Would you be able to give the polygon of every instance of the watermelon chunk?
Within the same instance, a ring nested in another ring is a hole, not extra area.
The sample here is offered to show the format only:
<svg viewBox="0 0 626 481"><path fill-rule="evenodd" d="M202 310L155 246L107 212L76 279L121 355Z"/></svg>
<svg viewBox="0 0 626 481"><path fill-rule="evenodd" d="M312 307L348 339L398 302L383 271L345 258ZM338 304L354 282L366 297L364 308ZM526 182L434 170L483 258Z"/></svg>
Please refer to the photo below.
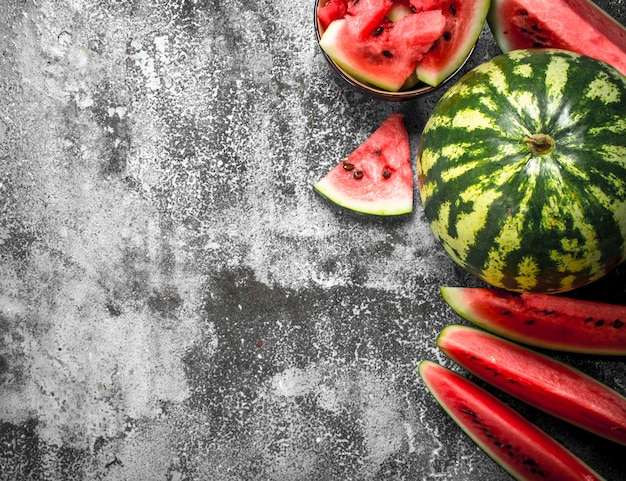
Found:
<svg viewBox="0 0 626 481"><path fill-rule="evenodd" d="M325 4L318 9L317 17L323 30L324 28L325 30L332 21L345 17L348 6L348 0L328 0Z"/></svg>
<svg viewBox="0 0 626 481"><path fill-rule="evenodd" d="M438 347L451 359L474 375L503 391L549 414L595 434L620 444L626 445L626 398L607 386L576 369L550 357L477 328L459 325L449 325L443 329L437 340Z"/></svg>
<svg viewBox="0 0 626 481"><path fill-rule="evenodd" d="M381 22L385 19L388 12L393 6L392 0L359 0L353 3L350 9L348 26L357 40L362 40L373 34L376 28L380 26Z"/></svg>
<svg viewBox="0 0 626 481"><path fill-rule="evenodd" d="M440 10L431 10L405 16L396 22L391 22L386 26L380 26L374 33L363 39L359 38L360 28L355 31L350 26L356 17L350 16L332 22L325 31L320 40L320 46L336 64L354 77L373 85L389 91L398 91L415 70L417 64L430 49L434 43L443 33L446 21Z"/></svg>
<svg viewBox="0 0 626 481"><path fill-rule="evenodd" d="M609 15L591 0L492 0L487 20L494 37L501 50L506 53L511 50L529 48L557 48L576 52L606 62L626 76L626 28Z"/></svg>
<svg viewBox="0 0 626 481"><path fill-rule="evenodd" d="M379 128L344 160L335 167L313 186L318 193L336 204L359 213L385 216L406 214L413 211L413 180L409 140L402 114L397 113L392 115L381 124Z"/></svg>
<svg viewBox="0 0 626 481"><path fill-rule="evenodd" d="M490 0L477 0L473 1L461 0L439 0L437 8L441 10L446 20L443 34L433 47L423 58L416 67L416 75L419 80L431 86L437 86L462 66L474 47L482 30L489 10ZM425 0L425 8L429 8L433 0Z"/></svg>
<svg viewBox="0 0 626 481"><path fill-rule="evenodd" d="M501 289L481 288L441 287L441 293L443 298L455 312L467 320L487 330L516 341L532 346L561 351L601 355L626 355L626 306L537 293L529 293L515 294Z"/></svg>
<svg viewBox="0 0 626 481"><path fill-rule="evenodd" d="M588 481L603 480L602 477L550 436L494 396L459 374L431 361L422 361L419 366L419 373L424 382L437 401L450 416L486 454L503 467L510 475L519 480L583 480Z"/></svg>

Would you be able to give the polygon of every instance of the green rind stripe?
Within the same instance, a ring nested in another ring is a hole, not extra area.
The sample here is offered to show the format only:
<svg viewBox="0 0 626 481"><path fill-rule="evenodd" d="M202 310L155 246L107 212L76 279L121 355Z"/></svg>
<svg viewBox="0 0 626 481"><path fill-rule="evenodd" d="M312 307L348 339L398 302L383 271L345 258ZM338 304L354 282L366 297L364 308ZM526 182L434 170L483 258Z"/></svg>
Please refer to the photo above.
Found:
<svg viewBox="0 0 626 481"><path fill-rule="evenodd" d="M597 278L626 258L626 91L626 78L613 69L589 58L570 53L553 51L548 55L517 51L499 57L474 69L444 94L425 127L420 146L418 173L423 182L420 192L426 215L436 235L454 259L480 275L502 273L499 281L504 287L514 290L566 290L586 280ZM547 133L556 141L556 149L549 154L540 157L532 154L523 139L537 133ZM500 249L486 249L495 243L501 245Z"/></svg>

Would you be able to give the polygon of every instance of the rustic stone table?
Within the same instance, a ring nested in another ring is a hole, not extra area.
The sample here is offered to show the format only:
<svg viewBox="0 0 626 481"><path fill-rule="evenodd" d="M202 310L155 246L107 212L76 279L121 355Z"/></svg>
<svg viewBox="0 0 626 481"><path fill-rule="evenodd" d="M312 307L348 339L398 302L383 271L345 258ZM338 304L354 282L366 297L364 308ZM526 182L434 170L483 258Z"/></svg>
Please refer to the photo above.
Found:
<svg viewBox="0 0 626 481"><path fill-rule="evenodd" d="M442 326L459 321L439 297L439 285L480 285L448 259L429 232L417 197L414 215L396 219L374 219L351 215L326 203L310 186L371 133L391 112L405 112L413 153L426 118L445 88L412 102L392 103L365 97L338 82L323 60L314 38L312 1L298 0L279 5L266 0L4 0L0 5L0 452L0 479L9 480L464 480L509 479L442 413L415 373L420 359L433 359L450 366L434 345ZM610 480L626 480L625 450L505 398ZM626 394L626 360L559 355L564 359ZM626 304L624 267L575 295ZM466 70L498 53L489 30L485 28ZM622 0L599 2L624 24L626 8Z"/></svg>

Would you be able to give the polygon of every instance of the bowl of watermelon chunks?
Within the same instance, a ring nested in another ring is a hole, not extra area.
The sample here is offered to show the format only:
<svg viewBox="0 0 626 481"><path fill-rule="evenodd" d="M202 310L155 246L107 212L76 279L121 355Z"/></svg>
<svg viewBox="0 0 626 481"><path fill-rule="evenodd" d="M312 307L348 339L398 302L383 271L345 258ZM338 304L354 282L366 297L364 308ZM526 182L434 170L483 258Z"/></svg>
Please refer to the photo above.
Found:
<svg viewBox="0 0 626 481"><path fill-rule="evenodd" d="M408 100L433 91L452 78L464 65L470 56L481 32L489 9L489 0L316 0L315 15L315 29L317 40L328 63L341 78L360 91L387 100Z"/></svg>

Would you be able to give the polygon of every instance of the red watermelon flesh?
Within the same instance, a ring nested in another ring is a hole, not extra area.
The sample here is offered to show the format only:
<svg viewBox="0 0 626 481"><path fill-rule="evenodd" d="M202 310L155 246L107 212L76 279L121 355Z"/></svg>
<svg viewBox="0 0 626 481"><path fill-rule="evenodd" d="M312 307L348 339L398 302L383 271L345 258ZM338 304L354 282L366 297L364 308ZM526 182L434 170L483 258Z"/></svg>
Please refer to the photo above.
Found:
<svg viewBox="0 0 626 481"><path fill-rule="evenodd" d="M626 76L626 28L609 15L591 0L492 0L488 18L488 23L496 41L504 53L514 49L535 48L556 48L568 50L592 57L608 63Z"/></svg>
<svg viewBox="0 0 626 481"><path fill-rule="evenodd" d="M317 17L323 30L325 30L332 21L342 18L344 18L347 12L348 4L348 0L328 0L325 4L318 9Z"/></svg>
<svg viewBox="0 0 626 481"><path fill-rule="evenodd" d="M443 8L442 4L442 0L405 0L408 1L413 12L419 12L427 10L439 9Z"/></svg>
<svg viewBox="0 0 626 481"><path fill-rule="evenodd" d="M533 293L514 294L504 290L487 288L441 287L441 293L443 298L456 313L467 320L487 330L507 338L532 346L561 351L601 355L626 355L626 306L545 294Z"/></svg>
<svg viewBox="0 0 626 481"><path fill-rule="evenodd" d="M432 361L422 361L419 366L419 374L434 397L455 422L460 426L481 449L516 479L531 481L560 481L569 480L602 481L602 477L550 436L499 399L466 378Z"/></svg>
<svg viewBox="0 0 626 481"><path fill-rule="evenodd" d="M402 113L390 115L371 136L313 186L318 193L333 202L343 207L360 213L385 216L406 214L412 212L413 204L413 179L409 140Z"/></svg>
<svg viewBox="0 0 626 481"><path fill-rule="evenodd" d="M449 325L443 329L437 340L437 345L449 358L474 375L504 392L528 404L549 414L595 434L620 444L626 445L626 398L614 390L573 367L538 352L477 328L460 325Z"/></svg>
<svg viewBox="0 0 626 481"><path fill-rule="evenodd" d="M358 0L358 2L354 2L349 11L349 23L350 29L355 37L360 40L364 39L368 36L372 34L385 18L387 13L393 5L393 0Z"/></svg>
<svg viewBox="0 0 626 481"><path fill-rule="evenodd" d="M325 30L332 21L347 17L345 16L356 17L352 21L352 27L354 31L360 37L373 33L374 29L377 28L384 19L388 11L393 7L395 3L404 2L408 4L409 0L325 0L321 0L317 13L317 17L323 30Z"/></svg>
<svg viewBox="0 0 626 481"><path fill-rule="evenodd" d="M489 0L477 0L473 1L461 0L439 0L435 2L445 17L446 21L444 32L439 40L417 65L416 71L417 79L431 86L436 86L455 72L464 62L472 50L479 37L489 10ZM423 8L432 8L433 0L414 0L423 2Z"/></svg>
<svg viewBox="0 0 626 481"><path fill-rule="evenodd" d="M321 37L320 46L337 65L356 78L389 91L399 91L407 79L414 73L416 65L431 48L434 42L442 35L445 25L445 18L439 10L431 10L406 16L396 22L388 22L373 34L364 39L359 39L350 27L350 22L355 18L351 16L332 22Z"/></svg>

